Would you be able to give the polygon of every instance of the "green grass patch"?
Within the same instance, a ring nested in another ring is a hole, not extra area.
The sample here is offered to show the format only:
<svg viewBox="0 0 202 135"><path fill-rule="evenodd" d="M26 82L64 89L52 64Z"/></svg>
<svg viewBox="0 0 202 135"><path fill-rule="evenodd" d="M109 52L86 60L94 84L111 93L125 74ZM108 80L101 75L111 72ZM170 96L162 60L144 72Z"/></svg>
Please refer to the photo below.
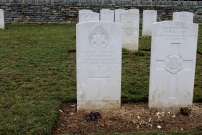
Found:
<svg viewBox="0 0 202 135"><path fill-rule="evenodd" d="M0 110L0 134L51 134L51 129L56 120L59 107L62 101L72 102L76 102L76 57L75 53L76 47L76 28L75 24L70 24L66 25L7 25L5 30L0 30ZM151 37L140 37L140 48L138 52L133 52L123 49L122 74L122 93L121 98L122 102L148 102L149 80ZM202 102L202 39L202 27L200 27L198 41L196 73L194 91L194 102Z"/></svg>

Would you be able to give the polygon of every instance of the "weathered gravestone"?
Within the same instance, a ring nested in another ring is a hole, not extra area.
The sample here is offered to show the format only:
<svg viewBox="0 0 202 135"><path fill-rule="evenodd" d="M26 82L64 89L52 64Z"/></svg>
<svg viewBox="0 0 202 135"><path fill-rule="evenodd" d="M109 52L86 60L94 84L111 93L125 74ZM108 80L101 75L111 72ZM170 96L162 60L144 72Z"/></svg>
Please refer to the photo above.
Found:
<svg viewBox="0 0 202 135"><path fill-rule="evenodd" d="M80 10L79 13L79 23L87 22L92 21L99 21L99 13L92 12L91 10Z"/></svg>
<svg viewBox="0 0 202 135"><path fill-rule="evenodd" d="M151 31L152 27L152 24L156 22L157 20L157 11L155 10L144 10L143 13L143 24L142 28L143 26L142 32L142 36L151 36L152 35Z"/></svg>
<svg viewBox="0 0 202 135"><path fill-rule="evenodd" d="M173 15L173 20L187 22L193 23L193 13L189 12L174 12Z"/></svg>
<svg viewBox="0 0 202 135"><path fill-rule="evenodd" d="M120 18L121 13L123 13L127 12L127 10L121 9L115 9L115 22L121 23Z"/></svg>
<svg viewBox="0 0 202 135"><path fill-rule="evenodd" d="M101 9L103 10L100 10L100 21L107 21L114 22L114 10L105 9Z"/></svg>
<svg viewBox="0 0 202 135"><path fill-rule="evenodd" d="M188 106L192 105L194 84L195 69L196 57L197 41L198 35L198 24L182 22L180 21L167 21L163 22L155 23L152 26L152 35L151 56L150 75L149 98L149 108L156 107L171 107Z"/></svg>
<svg viewBox="0 0 202 135"><path fill-rule="evenodd" d="M0 29L4 29L4 13L3 9L0 9Z"/></svg>
<svg viewBox="0 0 202 135"><path fill-rule="evenodd" d="M77 63L77 110L81 110L83 109L87 110L104 109L119 109L121 102L120 98L121 96L121 74L122 44L122 31L120 23L108 22L89 22L87 23L81 23L76 25L76 43L77 57L76 55Z"/></svg>
<svg viewBox="0 0 202 135"><path fill-rule="evenodd" d="M121 19L123 40L122 44L122 48L125 48L131 50L138 50L139 38L139 12L137 13L129 12L125 12L127 13L121 13Z"/></svg>

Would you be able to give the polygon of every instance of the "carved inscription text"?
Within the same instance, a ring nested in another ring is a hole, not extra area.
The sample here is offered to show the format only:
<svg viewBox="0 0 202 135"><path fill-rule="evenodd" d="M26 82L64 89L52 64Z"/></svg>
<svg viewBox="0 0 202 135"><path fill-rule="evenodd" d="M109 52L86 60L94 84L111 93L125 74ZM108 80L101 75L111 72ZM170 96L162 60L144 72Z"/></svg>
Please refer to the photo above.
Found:
<svg viewBox="0 0 202 135"><path fill-rule="evenodd" d="M188 33L189 30L190 32L190 28L188 27L163 27L163 31L161 32L164 34L158 34L154 36L157 38L163 38L165 40L187 40L187 39L192 37L196 37L198 35L193 35Z"/></svg>

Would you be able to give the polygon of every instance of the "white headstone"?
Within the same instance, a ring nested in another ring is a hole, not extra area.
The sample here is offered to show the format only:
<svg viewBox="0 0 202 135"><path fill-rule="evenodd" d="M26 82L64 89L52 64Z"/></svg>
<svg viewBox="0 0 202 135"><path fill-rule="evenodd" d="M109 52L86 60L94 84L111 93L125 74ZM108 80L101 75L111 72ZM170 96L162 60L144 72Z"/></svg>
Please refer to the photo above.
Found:
<svg viewBox="0 0 202 135"><path fill-rule="evenodd" d="M80 12L78 13L87 13L92 12L92 10L83 9L78 11Z"/></svg>
<svg viewBox="0 0 202 135"><path fill-rule="evenodd" d="M130 9L127 11L134 13L139 13L139 9Z"/></svg>
<svg viewBox="0 0 202 135"><path fill-rule="evenodd" d="M92 21L99 21L99 13L92 12L91 10L80 10L79 13L79 23L87 22Z"/></svg>
<svg viewBox="0 0 202 135"><path fill-rule="evenodd" d="M193 13L189 12L174 12L173 15L173 20L175 20L180 21L193 23Z"/></svg>
<svg viewBox="0 0 202 135"><path fill-rule="evenodd" d="M150 75L149 98L149 108L162 107L175 107L192 106L193 97L194 81L195 71L196 55L198 32L198 24L182 22L180 21L167 21L163 22L155 23L152 26L152 35L151 56Z"/></svg>
<svg viewBox="0 0 202 135"><path fill-rule="evenodd" d="M119 109L121 102L120 97L121 99L121 70L122 48L122 31L120 23L108 22L103 22L99 21L101 22L96 22L80 23L76 25L76 43L77 57L76 55L77 63L77 110L81 110L83 109L87 110L104 109Z"/></svg>
<svg viewBox="0 0 202 135"><path fill-rule="evenodd" d="M151 31L152 27L152 24L156 22L157 20L157 11L155 10L144 10L143 13L143 23L142 28L143 26L142 31L142 36L151 36L152 35Z"/></svg>
<svg viewBox="0 0 202 135"><path fill-rule="evenodd" d="M3 9L0 9L0 29L4 29L4 13Z"/></svg>
<svg viewBox="0 0 202 135"><path fill-rule="evenodd" d="M101 9L103 10L100 10L100 21L107 21L114 22L114 10L105 9Z"/></svg>
<svg viewBox="0 0 202 135"><path fill-rule="evenodd" d="M121 23L120 18L120 14L123 13L127 12L127 10L121 9L115 9L115 22Z"/></svg>
<svg viewBox="0 0 202 135"><path fill-rule="evenodd" d="M136 50L136 51L138 50L139 38L139 13L125 12L127 13L121 13L121 19L123 40L122 44L122 48L125 48L131 50Z"/></svg>

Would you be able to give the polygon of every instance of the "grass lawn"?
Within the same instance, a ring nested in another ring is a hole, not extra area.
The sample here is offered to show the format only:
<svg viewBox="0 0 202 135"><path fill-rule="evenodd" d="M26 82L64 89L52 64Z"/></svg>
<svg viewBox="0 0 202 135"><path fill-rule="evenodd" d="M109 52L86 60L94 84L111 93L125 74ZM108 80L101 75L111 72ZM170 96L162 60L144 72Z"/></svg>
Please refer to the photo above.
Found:
<svg viewBox="0 0 202 135"><path fill-rule="evenodd" d="M68 25L7 25L5 30L0 30L0 134L51 134L51 129L54 124L57 117L58 110L62 101L72 102L76 102L76 57L74 53L76 46L76 42L75 38L76 34L76 28L75 24L70 24ZM121 98L122 102L148 102L149 80L150 56L150 37L140 37L140 47L139 52L134 53L127 50L123 50L122 75L122 94ZM202 26L200 26L198 41L197 59L194 93L194 102L202 102Z"/></svg>

